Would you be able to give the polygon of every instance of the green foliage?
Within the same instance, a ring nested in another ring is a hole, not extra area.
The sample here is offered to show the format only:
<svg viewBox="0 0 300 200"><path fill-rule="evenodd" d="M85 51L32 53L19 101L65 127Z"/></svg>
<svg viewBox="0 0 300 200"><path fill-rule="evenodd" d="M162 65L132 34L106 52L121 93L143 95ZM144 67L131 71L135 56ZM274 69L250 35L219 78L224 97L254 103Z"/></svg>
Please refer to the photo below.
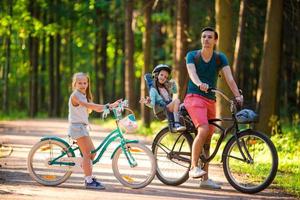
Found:
<svg viewBox="0 0 300 200"><path fill-rule="evenodd" d="M299 155L300 149L300 126L298 123L297 126L291 125L287 125L283 126L283 135L276 135L271 138L275 145L278 152L279 160L279 170L275 180L276 185L283 188L289 192L295 194L300 198L300 159Z"/></svg>
<svg viewBox="0 0 300 200"><path fill-rule="evenodd" d="M28 113L27 113L23 111L13 111L9 113L6 113L0 112L0 120L9 120L24 119L28 118Z"/></svg>

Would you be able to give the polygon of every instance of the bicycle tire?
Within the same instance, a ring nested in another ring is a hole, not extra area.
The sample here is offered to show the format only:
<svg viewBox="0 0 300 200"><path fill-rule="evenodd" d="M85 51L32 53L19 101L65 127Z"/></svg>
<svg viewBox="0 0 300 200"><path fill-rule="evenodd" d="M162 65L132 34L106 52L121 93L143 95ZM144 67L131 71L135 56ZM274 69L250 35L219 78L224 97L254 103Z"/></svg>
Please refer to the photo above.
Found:
<svg viewBox="0 0 300 200"><path fill-rule="evenodd" d="M145 187L154 179L156 170L156 162L152 153L145 145L138 143L127 143L126 146L127 146L126 150L129 150L132 156L138 165L134 166L130 166L128 160L125 155L121 147L118 148L113 158L112 162L112 166L113 172L118 181L125 186L133 189L137 189Z"/></svg>
<svg viewBox="0 0 300 200"><path fill-rule="evenodd" d="M229 183L237 190L241 192L250 194L259 192L265 189L271 184L275 177L277 172L278 166L278 157L276 149L274 145L270 139L265 135L259 132L249 129L238 134L238 138L242 145L243 152L247 155L245 148L247 145L247 150L251 156L253 160L253 162L246 163L245 161L241 161L243 158L238 148L237 141L234 136L228 141L224 149L223 156L223 168L225 176Z"/></svg>
<svg viewBox="0 0 300 200"><path fill-rule="evenodd" d="M170 133L168 126L159 132L156 136L153 142L152 147L152 151L157 162L157 167L156 174L159 180L165 184L175 186L179 185L185 182L189 178L189 174L191 154L193 139L191 135L187 133ZM176 160L172 154L176 151L175 157L177 155L181 156ZM174 147L173 153L172 151L173 146ZM184 158L187 161L183 161Z"/></svg>
<svg viewBox="0 0 300 200"><path fill-rule="evenodd" d="M30 175L34 180L43 185L50 186L55 186L61 184L67 180L73 172L66 166L64 167L58 166L52 166L48 165L48 161L58 156L63 152L64 152L69 148L61 142L53 140L44 140L46 141L41 141L35 144L30 151L28 155L27 162L27 167ZM62 158L68 157L72 157L72 153L67 153L67 155Z"/></svg>

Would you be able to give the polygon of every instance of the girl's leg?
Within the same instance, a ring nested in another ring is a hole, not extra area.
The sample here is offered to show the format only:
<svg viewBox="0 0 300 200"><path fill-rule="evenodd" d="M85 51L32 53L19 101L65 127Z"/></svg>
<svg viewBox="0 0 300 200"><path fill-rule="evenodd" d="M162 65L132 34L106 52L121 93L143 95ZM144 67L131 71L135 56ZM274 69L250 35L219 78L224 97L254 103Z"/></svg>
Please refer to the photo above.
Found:
<svg viewBox="0 0 300 200"><path fill-rule="evenodd" d="M94 146L92 142L90 137L88 136L84 136L77 139L77 143L83 155L83 161L82 166L85 176L91 176L92 174L92 166L91 161L94 157L96 155L92 155L91 152L94 148Z"/></svg>
<svg viewBox="0 0 300 200"><path fill-rule="evenodd" d="M180 102L180 100L178 99L173 99L172 102L170 102L167 106L168 111L173 112L174 112L178 113Z"/></svg>
<svg viewBox="0 0 300 200"><path fill-rule="evenodd" d="M179 118L178 113L180 104L180 100L178 99L174 99L172 102L167 105L167 107L168 111L173 112L174 118L174 123L175 121L174 125L173 125L176 131L183 131L187 128L186 127L181 125L179 122Z"/></svg>

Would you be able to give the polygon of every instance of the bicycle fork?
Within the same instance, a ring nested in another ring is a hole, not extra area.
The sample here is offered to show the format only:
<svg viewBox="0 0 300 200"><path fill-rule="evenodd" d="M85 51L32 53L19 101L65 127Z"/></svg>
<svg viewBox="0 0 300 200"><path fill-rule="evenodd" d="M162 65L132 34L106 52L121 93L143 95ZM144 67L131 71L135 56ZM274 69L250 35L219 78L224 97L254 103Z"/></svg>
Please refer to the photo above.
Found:
<svg viewBox="0 0 300 200"><path fill-rule="evenodd" d="M247 162L249 164L253 164L253 159L250 154L246 145L244 137L243 139L242 137L241 142L238 136L236 134L235 138L236 137L238 148L243 158L243 161ZM246 155L244 154L246 153ZM244 152L245 150L245 153Z"/></svg>
<svg viewBox="0 0 300 200"><path fill-rule="evenodd" d="M122 143L121 147L124 154L125 155L130 166L132 168L137 166L137 163L133 156L132 157L131 151L132 151L129 145L123 142L120 143Z"/></svg>

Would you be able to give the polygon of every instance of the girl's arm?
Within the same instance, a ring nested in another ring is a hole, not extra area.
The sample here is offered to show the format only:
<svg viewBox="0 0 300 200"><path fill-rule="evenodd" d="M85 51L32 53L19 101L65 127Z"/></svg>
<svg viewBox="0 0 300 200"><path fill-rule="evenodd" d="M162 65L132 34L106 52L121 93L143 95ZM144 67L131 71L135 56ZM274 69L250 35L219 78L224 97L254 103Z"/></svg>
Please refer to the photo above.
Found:
<svg viewBox="0 0 300 200"><path fill-rule="evenodd" d="M115 107L118 106L118 105L121 100L121 99L118 100L111 104L108 104L110 103L104 105L92 103L93 102L85 102L78 99L76 95L73 95L71 98L72 103L75 107L76 106L80 105L85 107L91 110L93 110L97 112L103 112L106 106L109 106L109 108Z"/></svg>

